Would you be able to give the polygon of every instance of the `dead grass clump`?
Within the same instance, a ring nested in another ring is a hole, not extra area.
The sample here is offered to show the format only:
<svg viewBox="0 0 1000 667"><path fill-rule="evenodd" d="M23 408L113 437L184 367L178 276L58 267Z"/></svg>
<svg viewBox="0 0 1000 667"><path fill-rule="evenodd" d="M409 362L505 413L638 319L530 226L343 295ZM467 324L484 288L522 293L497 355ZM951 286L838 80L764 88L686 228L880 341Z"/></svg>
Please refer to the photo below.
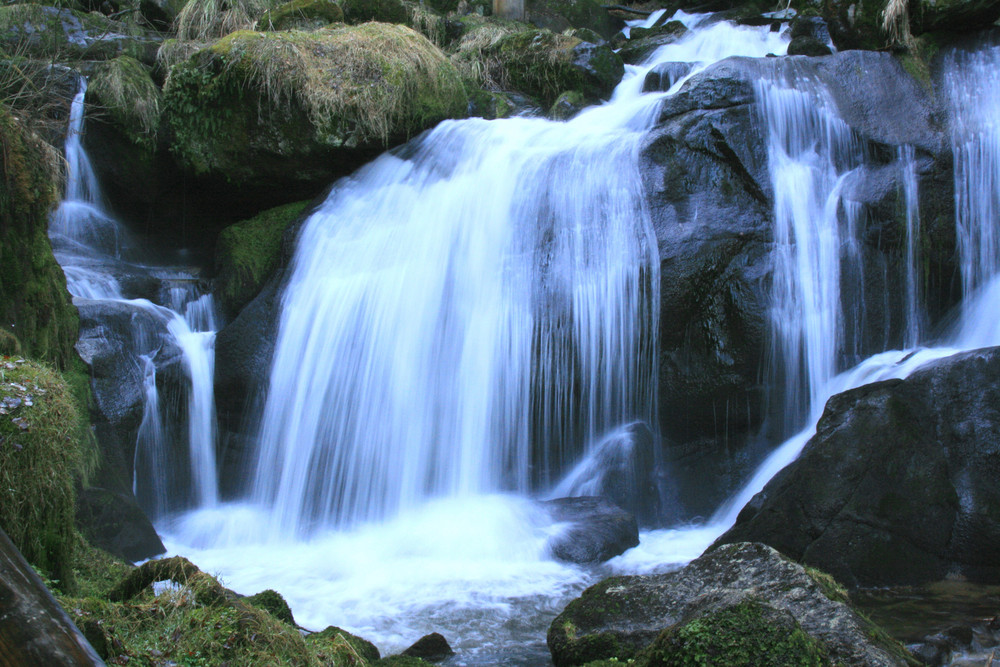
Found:
<svg viewBox="0 0 1000 667"><path fill-rule="evenodd" d="M254 29L259 16L265 11L272 8L276 3L272 0L189 0L178 15L176 23L177 37L182 41L206 42L240 30Z"/></svg>
<svg viewBox="0 0 1000 667"><path fill-rule="evenodd" d="M888 35L890 43L908 48L912 45L913 39L910 30L908 0L887 0L886 5L882 13L882 29Z"/></svg>
<svg viewBox="0 0 1000 667"><path fill-rule="evenodd" d="M98 108L107 113L117 125L124 129L134 143L154 146L161 113L161 93L144 66L132 57L124 56L98 64L87 92Z"/></svg>
<svg viewBox="0 0 1000 667"><path fill-rule="evenodd" d="M519 31L516 25L506 21L487 19L483 19L482 24L465 34L459 42L456 53L452 57L452 61L464 77L477 81L486 90L502 90L506 84L503 64L498 52L498 46L504 38Z"/></svg>

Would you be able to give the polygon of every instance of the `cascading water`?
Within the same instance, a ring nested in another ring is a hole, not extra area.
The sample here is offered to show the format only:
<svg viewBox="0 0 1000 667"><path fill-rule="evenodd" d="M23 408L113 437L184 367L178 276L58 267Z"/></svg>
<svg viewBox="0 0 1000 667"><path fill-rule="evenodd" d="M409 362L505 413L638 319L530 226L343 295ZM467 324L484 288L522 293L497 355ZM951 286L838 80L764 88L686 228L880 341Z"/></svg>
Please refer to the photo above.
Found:
<svg viewBox="0 0 1000 667"><path fill-rule="evenodd" d="M554 527L523 494L552 485L587 451L597 450L603 436L634 421L655 423L655 360L659 265L638 171L638 151L666 94L641 94L644 76L657 62L691 62L693 72L727 55L784 54L788 35L721 22L698 28L705 16L675 15L694 29L687 37L659 49L643 67L631 67L609 102L562 124L534 118L451 121L339 183L302 229L284 301L250 502L187 514L170 527L165 543L247 593L273 586L290 601L300 622L314 628L333 622L375 640L385 649L401 648L422 634L445 628L468 664L540 664L548 660L542 630L564 601L592 579L593 571L551 560L544 546Z"/></svg>
<svg viewBox="0 0 1000 667"><path fill-rule="evenodd" d="M65 149L68 172L65 197L51 218L49 232L56 257L66 274L68 288L78 306L86 300L116 302L146 313L158 328L144 329L138 318L132 318L134 324L132 358L142 370L144 393L143 417L137 435L133 490L147 512L156 517L176 508L177 485L174 481L173 445L166 423L185 419L183 415L165 414L156 381L155 357L168 342L180 348L189 383L187 416L193 500L202 507L218 501L215 456L215 425L213 383L215 321L211 296L192 289L193 280L175 270L155 270L128 262L128 256L135 247L124 227L105 210L94 170L82 145L86 80L81 80L80 90L73 100ZM119 280L112 274L118 270L127 274L155 276L168 284L182 283L163 299L171 308L157 305L146 299L128 299Z"/></svg>

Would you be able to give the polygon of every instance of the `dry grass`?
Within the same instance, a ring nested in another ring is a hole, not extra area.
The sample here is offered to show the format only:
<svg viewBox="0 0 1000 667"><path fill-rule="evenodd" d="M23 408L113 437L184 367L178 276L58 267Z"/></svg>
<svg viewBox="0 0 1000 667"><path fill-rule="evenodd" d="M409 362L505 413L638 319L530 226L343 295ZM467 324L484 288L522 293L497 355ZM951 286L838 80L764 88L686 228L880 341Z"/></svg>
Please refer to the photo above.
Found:
<svg viewBox="0 0 1000 667"><path fill-rule="evenodd" d="M913 39L910 30L908 0L887 0L886 5L882 13L882 29L888 36L891 43L909 48L912 44Z"/></svg>
<svg viewBox="0 0 1000 667"><path fill-rule="evenodd" d="M263 12L274 7L276 3L272 0L189 0L177 17L176 26L178 39L185 41L203 42L210 41L240 30L254 29L257 20Z"/></svg>
<svg viewBox="0 0 1000 667"><path fill-rule="evenodd" d="M452 59L453 63L463 76L478 82L481 87L488 90L503 90L507 83L502 62L497 53L497 46L506 37L519 31L517 26L504 21L490 20L463 36Z"/></svg>
<svg viewBox="0 0 1000 667"><path fill-rule="evenodd" d="M161 92L143 66L136 60L126 55L103 63L97 67L88 90L104 109L118 124L127 129L134 140L154 143L160 119L161 105Z"/></svg>

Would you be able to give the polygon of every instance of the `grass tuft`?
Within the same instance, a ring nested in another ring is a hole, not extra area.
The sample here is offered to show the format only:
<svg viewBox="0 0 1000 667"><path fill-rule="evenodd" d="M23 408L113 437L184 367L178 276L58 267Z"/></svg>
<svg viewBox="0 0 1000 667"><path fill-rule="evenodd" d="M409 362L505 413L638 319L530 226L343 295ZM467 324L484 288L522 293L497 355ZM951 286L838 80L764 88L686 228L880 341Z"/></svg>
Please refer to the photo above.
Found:
<svg viewBox="0 0 1000 667"><path fill-rule="evenodd" d="M241 30L254 29L259 15L277 5L273 0L189 0L178 15L176 23L177 37L182 41L207 42Z"/></svg>

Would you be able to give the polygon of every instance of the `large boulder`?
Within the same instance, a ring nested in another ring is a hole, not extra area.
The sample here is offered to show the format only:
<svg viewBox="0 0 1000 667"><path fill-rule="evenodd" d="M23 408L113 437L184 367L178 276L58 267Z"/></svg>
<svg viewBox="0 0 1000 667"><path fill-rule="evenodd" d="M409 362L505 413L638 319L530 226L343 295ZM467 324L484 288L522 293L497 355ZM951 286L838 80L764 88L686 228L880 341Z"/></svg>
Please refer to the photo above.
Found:
<svg viewBox="0 0 1000 667"><path fill-rule="evenodd" d="M894 341L901 335L899 302L884 303L902 294L900 257L905 235L902 171L894 157L903 145L915 146L923 230L934 253L954 247L949 144L938 120L939 114L918 82L887 54L853 51L820 58L728 59L701 72L664 103L658 126L651 132L641 158L661 262L659 396L662 434L672 444L673 471L689 514L708 514L755 459L752 455L735 455L780 407L774 401L768 414L760 370L767 367L764 356L770 344L770 283L774 268L773 222L774 196L768 165L767 136L755 90L758 81L815 81L817 99L825 99L871 156L845 188L845 198L858 204L867 214L858 236L866 293L844 307L864 309L864 329L846 346L866 355L882 349L886 330ZM951 296L948 286L953 264L929 264L927 296L933 320L942 317Z"/></svg>
<svg viewBox="0 0 1000 667"><path fill-rule="evenodd" d="M667 574L611 577L589 588L560 613L549 628L547 640L556 667L568 667L612 658L641 667L681 664L703 664L695 657L701 641L722 644L725 664L742 665L838 665L862 667L915 665L903 648L846 605L846 596L828 576L808 571L763 544L732 544L696 559L682 569ZM723 628L735 636L718 636ZM749 646L759 653L746 655Z"/></svg>
<svg viewBox="0 0 1000 667"><path fill-rule="evenodd" d="M775 477L741 513L735 526L719 539L718 544L748 540L764 541L799 561L825 569L849 586L878 586L922 583L953 577L992 583L1000 582L1000 491L995 482L1000 471L1000 360L1000 348L989 348L934 362L904 380L892 380L868 385L830 398L814 435L798 460Z"/></svg>
<svg viewBox="0 0 1000 667"><path fill-rule="evenodd" d="M311 32L235 32L171 68L164 90L164 115L172 137L171 150L188 173L260 198L262 193L280 193L286 200L309 197L337 176L348 173L391 145L405 140L447 118L464 116L467 106L467 95L457 71L431 42L405 26L368 23L357 26L332 28Z"/></svg>

